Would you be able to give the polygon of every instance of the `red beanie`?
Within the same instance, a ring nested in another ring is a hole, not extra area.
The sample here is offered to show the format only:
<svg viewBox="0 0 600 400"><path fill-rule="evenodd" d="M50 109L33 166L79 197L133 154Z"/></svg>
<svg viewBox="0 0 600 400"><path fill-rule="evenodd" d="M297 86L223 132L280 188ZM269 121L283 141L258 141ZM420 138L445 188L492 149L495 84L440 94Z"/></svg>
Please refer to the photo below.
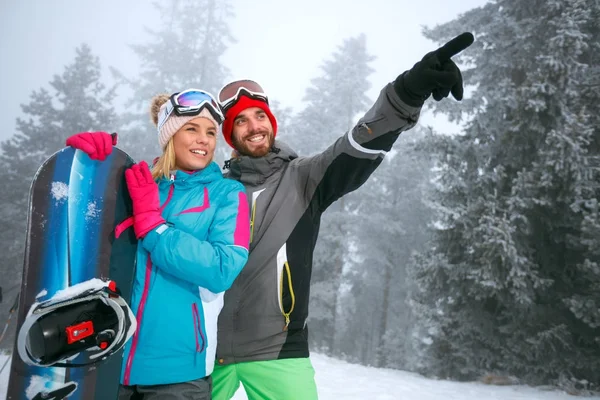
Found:
<svg viewBox="0 0 600 400"><path fill-rule="evenodd" d="M273 128L273 133L275 138L277 131L277 122L268 105L266 102L260 100L252 99L246 96L241 96L239 100L225 113L225 119L222 126L222 132L227 143L233 148L235 148L231 140L233 128L233 124L236 117L244 110L251 107L257 107L261 109L265 112L269 119Z"/></svg>

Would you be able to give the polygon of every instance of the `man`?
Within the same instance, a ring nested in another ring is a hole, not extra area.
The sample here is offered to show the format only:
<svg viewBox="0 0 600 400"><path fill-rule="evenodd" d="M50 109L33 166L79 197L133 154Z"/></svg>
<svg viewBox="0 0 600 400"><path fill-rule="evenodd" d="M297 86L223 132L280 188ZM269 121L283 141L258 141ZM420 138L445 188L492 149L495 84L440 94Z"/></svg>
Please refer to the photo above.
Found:
<svg viewBox="0 0 600 400"><path fill-rule="evenodd" d="M312 258L322 213L337 199L361 186L378 166L401 132L414 127L425 100L431 95L438 101L451 94L459 101L463 97L462 75L450 57L468 47L474 39L470 33L464 33L425 57L411 69L386 86L373 106L355 126L321 154L305 158L299 157L285 144L275 139L277 132L277 122L269 107L267 97L258 83L248 80L231 82L221 90L218 97L225 116L223 134L227 143L235 149L236 156L227 163L229 178L242 182L245 186L250 204L251 223L249 260L231 288L225 293L224 306L219 318L216 365L213 374L213 400L231 399L242 382L249 399L302 400L317 399L314 371L309 358L307 321Z"/></svg>

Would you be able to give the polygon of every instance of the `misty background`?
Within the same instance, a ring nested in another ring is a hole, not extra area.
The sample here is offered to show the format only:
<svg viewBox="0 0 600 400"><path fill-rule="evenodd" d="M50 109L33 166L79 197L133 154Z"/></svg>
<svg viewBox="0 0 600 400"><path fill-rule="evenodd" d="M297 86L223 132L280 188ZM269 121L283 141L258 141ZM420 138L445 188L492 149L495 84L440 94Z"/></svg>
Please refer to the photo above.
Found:
<svg viewBox="0 0 600 400"><path fill-rule="evenodd" d="M75 132L101 130L119 132L119 146L138 160L152 160L158 153L156 131L148 119L148 103L154 94L196 87L216 93L227 80L244 77L259 81L267 91L280 126L278 136L304 156L322 151L354 124L370 106L383 86L447 40L464 31L474 32L476 42L457 59L468 87L465 100L428 101L418 126L402 135L386 159L364 186L335 203L324 216L316 252L311 289L310 341L312 351L366 365L401 369L439 378L474 380L494 376L534 385L557 385L579 394L598 389L600 382L600 219L598 201L600 190L600 27L600 4L597 0L465 1L414 2L379 0L352 6L343 1L306 1L292 6L279 1L203 0L105 2L47 1L2 2L0 16L0 123L0 169L4 186L0 194L0 255L0 283L4 294L0 309L0 348L11 351L15 324L5 325L20 282L23 260L28 189L37 167ZM220 140L217 160L221 165L231 150Z"/></svg>

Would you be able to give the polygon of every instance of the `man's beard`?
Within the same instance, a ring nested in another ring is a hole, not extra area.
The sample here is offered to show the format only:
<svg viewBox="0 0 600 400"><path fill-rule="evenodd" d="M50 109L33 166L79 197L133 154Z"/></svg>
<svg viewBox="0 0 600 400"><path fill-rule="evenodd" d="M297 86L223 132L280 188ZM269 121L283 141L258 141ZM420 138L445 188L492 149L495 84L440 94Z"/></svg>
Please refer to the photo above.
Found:
<svg viewBox="0 0 600 400"><path fill-rule="evenodd" d="M267 146L263 146L257 149L253 150L250 149L245 140L247 138L257 134L266 134L259 131L250 133L240 140L234 135L232 135L232 143L239 154L247 156L254 158L259 158L267 155L270 151L274 144L274 136L272 130L266 133L268 144Z"/></svg>

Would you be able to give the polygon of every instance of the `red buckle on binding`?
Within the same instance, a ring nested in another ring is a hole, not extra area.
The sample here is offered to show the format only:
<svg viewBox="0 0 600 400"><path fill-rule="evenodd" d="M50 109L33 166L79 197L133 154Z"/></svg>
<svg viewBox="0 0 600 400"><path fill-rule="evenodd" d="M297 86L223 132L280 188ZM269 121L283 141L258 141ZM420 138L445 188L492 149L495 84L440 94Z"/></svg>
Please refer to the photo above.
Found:
<svg viewBox="0 0 600 400"><path fill-rule="evenodd" d="M94 334L94 329L92 321L87 321L74 325L65 328L67 335L67 343L70 344L80 341Z"/></svg>

